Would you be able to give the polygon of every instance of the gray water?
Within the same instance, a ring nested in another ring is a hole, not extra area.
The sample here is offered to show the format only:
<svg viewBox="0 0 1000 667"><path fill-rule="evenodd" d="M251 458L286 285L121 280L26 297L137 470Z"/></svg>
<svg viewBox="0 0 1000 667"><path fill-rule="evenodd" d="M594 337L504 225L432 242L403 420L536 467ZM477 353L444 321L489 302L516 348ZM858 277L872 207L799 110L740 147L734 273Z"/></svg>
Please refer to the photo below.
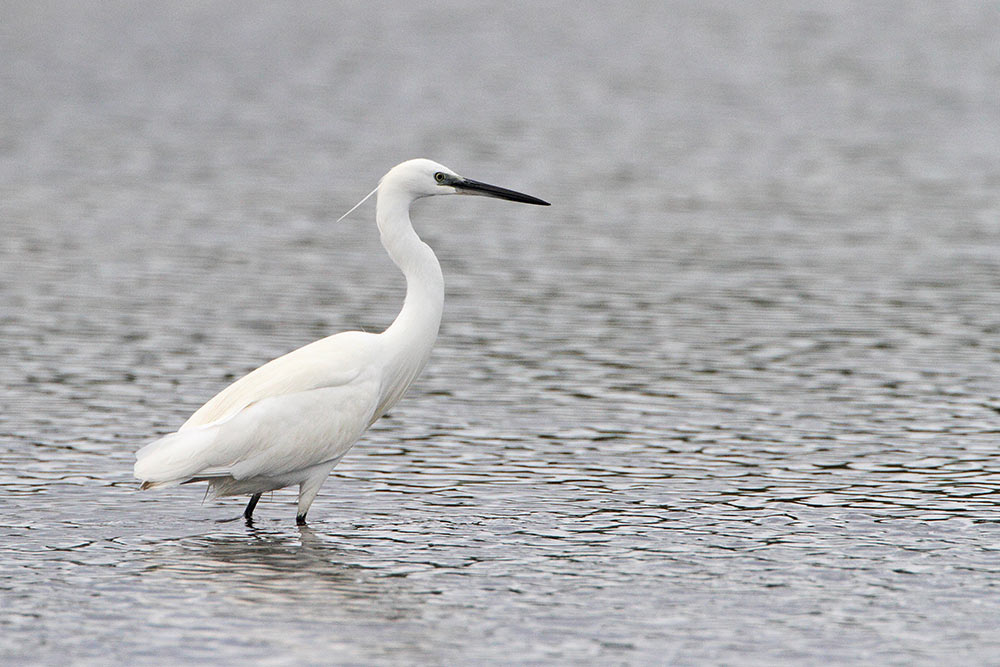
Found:
<svg viewBox="0 0 1000 667"><path fill-rule="evenodd" d="M433 664L997 664L1000 649L1000 15L990 3L657 3L168 3L168 7L70 3L3 3L0 18L0 662L10 663ZM252 528L236 520L245 499L203 503L200 487L139 493L130 471L137 447L176 428L215 391L266 360L339 329L386 327L402 302L403 282L379 246L371 205L334 224L396 161L428 156L466 175L552 200L549 210L475 198L420 201L412 217L441 258L448 284L444 324L430 365L409 395L344 458L312 507L309 527L295 527L293 488L264 497Z"/></svg>

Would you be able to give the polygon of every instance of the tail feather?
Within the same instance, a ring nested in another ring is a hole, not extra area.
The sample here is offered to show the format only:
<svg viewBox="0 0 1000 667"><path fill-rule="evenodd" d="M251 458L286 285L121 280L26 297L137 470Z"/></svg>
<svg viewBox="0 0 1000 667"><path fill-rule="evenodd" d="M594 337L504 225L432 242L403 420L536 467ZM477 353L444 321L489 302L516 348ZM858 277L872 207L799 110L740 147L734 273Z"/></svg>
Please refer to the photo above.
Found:
<svg viewBox="0 0 1000 667"><path fill-rule="evenodd" d="M169 434L145 446L136 453L136 462L134 468L134 476L143 482L139 489L149 489L180 484L196 476L203 476L207 468L213 467L212 454L212 445L218 433L218 427L213 424L199 428L195 428ZM211 473L222 472L216 467Z"/></svg>

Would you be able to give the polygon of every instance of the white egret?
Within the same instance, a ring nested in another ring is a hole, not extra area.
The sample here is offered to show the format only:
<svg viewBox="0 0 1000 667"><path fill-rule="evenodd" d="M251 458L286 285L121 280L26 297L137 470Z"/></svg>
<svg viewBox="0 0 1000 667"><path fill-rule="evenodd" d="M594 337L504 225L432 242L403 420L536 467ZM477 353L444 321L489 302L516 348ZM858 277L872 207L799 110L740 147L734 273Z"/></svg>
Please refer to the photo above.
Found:
<svg viewBox="0 0 1000 667"><path fill-rule="evenodd" d="M460 194L480 195L539 205L549 205L545 200L464 178L447 168L424 158L403 162L389 171L366 199L377 192L376 220L383 246L406 280L406 296L401 310L391 325L380 334L349 331L329 336L274 359L231 384L202 406L177 430L139 449L133 473L145 489L207 481L210 496L251 495L243 515L249 523L261 494L298 483L297 523L304 524L307 512L328 475L369 426L396 404L425 366L438 333L444 301L443 275L435 253L415 234L408 212L414 200L433 195Z"/></svg>

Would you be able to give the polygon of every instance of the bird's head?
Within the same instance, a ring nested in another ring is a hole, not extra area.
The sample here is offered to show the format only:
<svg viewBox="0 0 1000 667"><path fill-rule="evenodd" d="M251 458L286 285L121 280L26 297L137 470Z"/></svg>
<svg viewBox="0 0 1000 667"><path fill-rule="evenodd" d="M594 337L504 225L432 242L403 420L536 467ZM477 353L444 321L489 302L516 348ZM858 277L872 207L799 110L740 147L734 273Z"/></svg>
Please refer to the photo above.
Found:
<svg viewBox="0 0 1000 667"><path fill-rule="evenodd" d="M538 205L548 206L549 203L537 198L511 190L464 178L445 166L427 159L414 159L402 163L391 169L380 182L380 189L392 189L407 193L414 199L436 195L461 194L485 196Z"/></svg>
<svg viewBox="0 0 1000 667"><path fill-rule="evenodd" d="M463 194L485 196L538 205L549 206L548 202L522 193L465 178L444 166L427 159L413 159L394 166L379 182L380 185L337 220L343 220L372 196L378 194L380 202L387 200L408 207L413 200L434 195Z"/></svg>

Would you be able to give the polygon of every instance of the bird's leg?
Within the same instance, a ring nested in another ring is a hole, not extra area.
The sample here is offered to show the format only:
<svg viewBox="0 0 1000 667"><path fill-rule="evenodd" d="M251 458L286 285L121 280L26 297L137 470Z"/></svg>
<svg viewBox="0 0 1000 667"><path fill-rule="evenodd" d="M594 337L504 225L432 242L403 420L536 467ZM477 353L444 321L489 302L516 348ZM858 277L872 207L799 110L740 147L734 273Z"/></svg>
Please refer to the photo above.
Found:
<svg viewBox="0 0 1000 667"><path fill-rule="evenodd" d="M310 477L300 483L299 497L297 508L296 522L298 526L306 525L306 515L321 486L337 462L337 460L335 460L316 472Z"/></svg>
<svg viewBox="0 0 1000 667"><path fill-rule="evenodd" d="M244 511L243 516L248 523L252 522L253 518L253 512L257 504L261 497L262 493L257 493L252 496L249 502Z"/></svg>

